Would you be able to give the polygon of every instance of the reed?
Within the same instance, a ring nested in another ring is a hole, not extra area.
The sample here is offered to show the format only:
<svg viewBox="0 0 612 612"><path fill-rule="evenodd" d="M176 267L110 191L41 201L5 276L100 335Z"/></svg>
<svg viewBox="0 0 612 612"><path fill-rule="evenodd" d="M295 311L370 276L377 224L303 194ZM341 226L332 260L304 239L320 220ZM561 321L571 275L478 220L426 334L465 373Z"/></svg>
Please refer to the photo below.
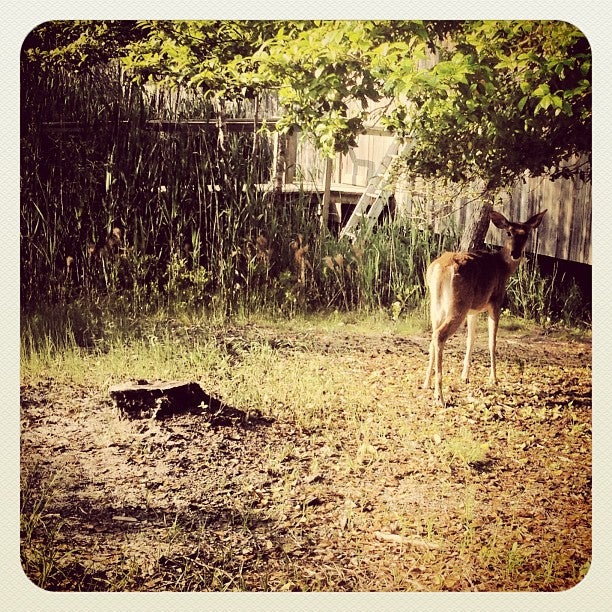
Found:
<svg viewBox="0 0 612 612"><path fill-rule="evenodd" d="M543 273L536 259L532 257L522 264L515 275L510 278L507 291L508 308L513 315L534 321L545 326L561 322L567 326L582 327L591 327L591 310L587 302L574 278L569 275L560 273L556 262L548 274Z"/></svg>
<svg viewBox="0 0 612 612"><path fill-rule="evenodd" d="M224 317L263 311L290 317L301 312L333 310L382 311L395 319L425 305L424 277L427 264L443 250L457 247L453 228L439 234L407 220L388 221L350 243L320 229L316 207L309 194L299 194L293 201L279 203L256 187L270 180L271 148L263 134L220 132L216 129L181 129L181 120L213 116L211 104L186 91L135 87L114 65L94 73L24 73L22 81L23 120L22 124L21 281L22 312L35 314L25 324L36 337L36 318L44 311L53 325L64 320L62 331L50 329L54 345L61 346L72 333L78 345L90 345L99 335L101 312L113 312L120 320L135 321L145 313L195 311ZM537 279L537 271L527 269L508 290L513 313L544 320L553 311L565 321L568 312L557 307L548 279ZM175 123L176 129L154 130L144 123L153 118ZM575 290L570 296L577 310L581 301ZM245 112L235 103L230 109L237 114ZM55 121L55 130L44 124Z"/></svg>

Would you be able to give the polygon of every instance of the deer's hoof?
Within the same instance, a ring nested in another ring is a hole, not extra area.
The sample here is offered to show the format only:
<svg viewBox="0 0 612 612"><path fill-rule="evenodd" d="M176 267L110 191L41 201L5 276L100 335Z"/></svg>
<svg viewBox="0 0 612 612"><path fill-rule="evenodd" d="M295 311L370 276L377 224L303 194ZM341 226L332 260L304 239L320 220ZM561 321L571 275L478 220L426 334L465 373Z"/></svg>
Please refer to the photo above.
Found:
<svg viewBox="0 0 612 612"><path fill-rule="evenodd" d="M446 407L446 403L444 399L441 395L434 395L434 403L437 407L441 408L445 408Z"/></svg>

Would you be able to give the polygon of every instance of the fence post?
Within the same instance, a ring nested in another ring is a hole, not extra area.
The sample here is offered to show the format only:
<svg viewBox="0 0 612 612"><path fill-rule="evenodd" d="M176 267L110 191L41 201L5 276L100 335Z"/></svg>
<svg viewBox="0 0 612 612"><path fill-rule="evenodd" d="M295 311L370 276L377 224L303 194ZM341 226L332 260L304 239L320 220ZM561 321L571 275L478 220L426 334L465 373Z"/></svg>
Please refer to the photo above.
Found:
<svg viewBox="0 0 612 612"><path fill-rule="evenodd" d="M324 185L323 196L321 206L321 227L324 228L328 226L329 210L331 195L331 184L333 169L333 158L326 158L324 177Z"/></svg>

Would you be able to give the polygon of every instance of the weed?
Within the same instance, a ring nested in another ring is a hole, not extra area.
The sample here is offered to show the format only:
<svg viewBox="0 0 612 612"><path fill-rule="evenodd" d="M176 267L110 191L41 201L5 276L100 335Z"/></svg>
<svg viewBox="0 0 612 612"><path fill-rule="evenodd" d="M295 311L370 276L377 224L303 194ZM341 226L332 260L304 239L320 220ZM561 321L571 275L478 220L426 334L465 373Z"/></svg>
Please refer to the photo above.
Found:
<svg viewBox="0 0 612 612"><path fill-rule="evenodd" d="M525 556L517 542L513 542L511 549L507 551L506 568L508 573L510 577L514 577L522 566L525 560Z"/></svg>
<svg viewBox="0 0 612 612"><path fill-rule="evenodd" d="M449 458L450 463L457 461L462 465L467 466L483 461L486 457L487 445L476 440L471 432L465 427L460 427L457 435L451 437L445 441L445 445Z"/></svg>
<svg viewBox="0 0 612 612"><path fill-rule="evenodd" d="M47 480L35 486L33 480L38 477L37 471L22 476L21 492L20 528L21 534L21 560L24 573L43 590L56 579L59 569L60 558L64 555L58 546L60 532L63 524L59 515L48 513L48 507L52 504L52 500L57 481L57 476L51 477Z"/></svg>
<svg viewBox="0 0 612 612"><path fill-rule="evenodd" d="M553 322L561 322L567 326L579 325L583 326L590 321L590 311L575 280L571 278L566 278L558 273L558 264L554 265L549 275L543 274L535 258L530 258L519 267L517 273L509 279L507 290L508 298L508 306L511 313L522 318L532 320L541 325L549 328Z"/></svg>
<svg viewBox="0 0 612 612"><path fill-rule="evenodd" d="M59 69L52 74L27 74L23 79L24 132L22 158L21 254L22 336L31 338L28 350L46 348L38 343L49 340L48 352L72 345L105 350L108 314L137 329L141 317L164 310L173 317L188 312L223 318L266 312L289 319L308 311L383 312L394 322L415 312L426 313L425 271L429 262L443 251L456 247L456 230L451 225L438 232L418 220L392 219L359 235L353 243L338 239L320 228L309 194L300 194L287 205L275 206L257 186L269 180L271 149L258 134L228 134L221 150L215 135L207 131L152 132L141 128L146 115L176 121L178 104L182 113L208 113L211 109L200 99L190 99L180 92L160 92L153 98L123 79L112 66L99 74L73 74ZM589 321L587 306L576 284L554 273L544 277L533 259L509 283L509 308L514 313L541 323ZM91 120L100 128L78 138L68 134L46 134L39 127L43 121ZM115 111L123 117L138 117L117 130Z"/></svg>

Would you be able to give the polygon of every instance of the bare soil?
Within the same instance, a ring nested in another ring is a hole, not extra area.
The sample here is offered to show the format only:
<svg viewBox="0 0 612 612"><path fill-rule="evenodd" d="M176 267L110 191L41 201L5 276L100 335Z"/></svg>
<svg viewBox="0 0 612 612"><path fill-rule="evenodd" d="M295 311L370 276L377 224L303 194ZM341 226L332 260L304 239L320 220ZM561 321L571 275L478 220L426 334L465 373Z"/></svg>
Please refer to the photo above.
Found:
<svg viewBox="0 0 612 612"><path fill-rule="evenodd" d="M468 387L452 380L460 365L464 336L453 337L445 354L449 370L444 383L452 400L444 410L432 404L431 393L418 387L424 371L428 338L350 331L305 331L246 325L216 332L218 342L237 359L254 341L267 343L282 358L328 358L330 368L347 368L346 390L359 383L371 399L371 429L339 409L331 426L306 428L263 409L258 413L236 406L181 414L162 419L131 419L121 416L104 389L78 386L49 378L21 385L22 514L30 519L22 528L22 559L29 578L51 590L330 590L338 591L431 590L564 590L576 584L588 569L591 551L591 341L546 336L542 331L501 330L499 360L506 380L493 390L486 388L486 353L483 347L475 353L477 377Z"/></svg>

